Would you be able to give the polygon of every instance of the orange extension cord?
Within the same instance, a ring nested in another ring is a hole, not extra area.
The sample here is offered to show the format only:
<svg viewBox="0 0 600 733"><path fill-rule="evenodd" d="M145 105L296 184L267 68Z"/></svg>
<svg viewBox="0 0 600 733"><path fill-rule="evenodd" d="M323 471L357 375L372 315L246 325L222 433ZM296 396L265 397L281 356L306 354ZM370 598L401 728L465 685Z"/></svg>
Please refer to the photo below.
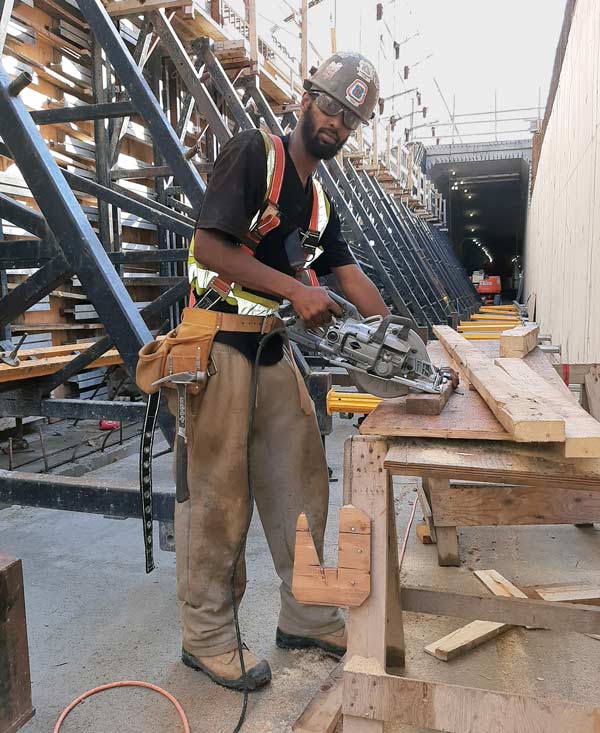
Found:
<svg viewBox="0 0 600 733"><path fill-rule="evenodd" d="M81 695L70 704L61 714L54 728L53 733L59 733L62 724L71 711L81 702L94 694L110 689L122 687L140 687L149 689L159 693L168 699L175 707L180 717L183 727L184 733L190 733L190 728L188 720L181 705L172 695L161 688L152 684L140 681L132 681L126 680L103 685L90 690Z"/></svg>

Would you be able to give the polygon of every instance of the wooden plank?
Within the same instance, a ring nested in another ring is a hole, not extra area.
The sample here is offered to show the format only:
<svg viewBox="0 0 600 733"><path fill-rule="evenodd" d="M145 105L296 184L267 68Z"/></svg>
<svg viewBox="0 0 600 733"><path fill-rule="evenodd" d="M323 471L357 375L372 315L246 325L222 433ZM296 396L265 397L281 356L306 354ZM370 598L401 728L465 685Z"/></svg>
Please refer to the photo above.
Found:
<svg viewBox="0 0 600 733"><path fill-rule="evenodd" d="M378 721L390 720L419 728L467 733L504 730L513 733L529 733L541 731L554 731L562 733L597 733L600 729L600 709L559 700L533 697L394 676L386 674L376 660L354 656L347 662L344 671L343 713Z"/></svg>
<svg viewBox="0 0 600 733"><path fill-rule="evenodd" d="M476 576L494 595L506 597L521 598L526 599L527 595L494 569L488 570L477 570L473 572Z"/></svg>
<svg viewBox="0 0 600 733"><path fill-rule="evenodd" d="M34 360L31 359L23 361L17 366L13 367L0 362L0 383L10 382L42 376L54 373L70 362L75 357L72 355L67 355ZM117 364L122 364L122 359L119 353L116 349L111 349L93 362L85 368L95 368Z"/></svg>
<svg viewBox="0 0 600 733"><path fill-rule="evenodd" d="M476 620L450 633L438 640L424 647L425 652L443 661L448 661L455 658L514 627L507 624Z"/></svg>
<svg viewBox="0 0 600 733"><path fill-rule="evenodd" d="M480 486L468 485L451 485L448 490L438 490L432 497L432 509L437 526L459 527L468 526L492 526L558 524L575 524L592 521L600 521L600 492L561 489L550 486L536 487L513 487L485 485Z"/></svg>
<svg viewBox="0 0 600 733"><path fill-rule="evenodd" d="M556 389L519 358L501 358L495 360L495 364L505 371L511 378L523 385L539 400L564 419L565 423L565 456L569 457L590 458L600 457L600 423L589 414L572 399Z"/></svg>
<svg viewBox="0 0 600 733"><path fill-rule="evenodd" d="M372 552L375 559L372 569L372 594L362 606L350 609L347 625L348 633L348 645L347 658L357 655L367 655L375 658L384 669L390 653L395 664L402 664L404 657L404 637L399 589L398 551L395 526L395 517L391 478L382 468L388 447L386 441L356 436L346 439L344 457L344 501L351 501L373 519L372 532ZM349 713L344 715L343 727L344 733L384 733L383 722L358 718Z"/></svg>
<svg viewBox="0 0 600 733"><path fill-rule="evenodd" d="M431 535L430 529L425 521L417 522L415 526L415 530L418 540L423 544L434 544L434 541Z"/></svg>
<svg viewBox="0 0 600 733"><path fill-rule="evenodd" d="M292 733L334 733L342 714L342 684L344 659L340 664L336 665L328 677L320 686L300 716L292 725Z"/></svg>
<svg viewBox="0 0 600 733"><path fill-rule="evenodd" d="M566 602L578 604L595 605L600 605L600 584L575 583L570 584L557 584L542 586L535 586L534 591L544 600L555 602Z"/></svg>
<svg viewBox="0 0 600 733"><path fill-rule="evenodd" d="M436 544L438 556L438 564L443 567L460 567L460 560L458 540L456 527L436 526Z"/></svg>
<svg viewBox="0 0 600 733"><path fill-rule="evenodd" d="M453 357L457 360L465 371L469 380L475 387L493 413L515 440L522 442L565 442L565 428L564 419L543 404L528 390L518 383L513 381L482 352L448 326L433 326L434 333Z"/></svg>
<svg viewBox="0 0 600 733"><path fill-rule="evenodd" d="M538 446L531 444L497 443L491 451L484 441L462 441L424 440L404 438L396 440L387 455L385 465L390 471L399 475L431 475L444 476L455 480L493 482L531 486L543 486L554 485L559 488L600 491L600 460L568 458L562 457L562 446Z"/></svg>
<svg viewBox="0 0 600 733"><path fill-rule="evenodd" d="M508 330L502 332L500 340L500 356L504 358L523 358L538 345L539 333L539 326L536 324L527 324Z"/></svg>
<svg viewBox="0 0 600 733"><path fill-rule="evenodd" d="M451 382L449 380L443 387L440 394L410 393L405 398L406 411L410 414L426 415L430 416L435 415L440 415L454 390Z"/></svg>
<svg viewBox="0 0 600 733"><path fill-rule="evenodd" d="M575 632L593 634L600 634L600 607L594 605L558 603L535 599L469 594L440 590L436 588L408 586L402 585L402 593L403 611L461 618L468 620L484 620L526 627L545 628L563 632Z"/></svg>

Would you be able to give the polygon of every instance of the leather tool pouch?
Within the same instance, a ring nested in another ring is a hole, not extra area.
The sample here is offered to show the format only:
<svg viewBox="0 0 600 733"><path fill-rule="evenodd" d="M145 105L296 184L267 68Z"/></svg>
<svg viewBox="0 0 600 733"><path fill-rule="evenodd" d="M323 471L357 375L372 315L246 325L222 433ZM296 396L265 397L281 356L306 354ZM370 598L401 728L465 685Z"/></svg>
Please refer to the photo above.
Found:
<svg viewBox="0 0 600 733"><path fill-rule="evenodd" d="M159 390L159 386L154 382L173 373L201 371L208 375L209 358L214 338L219 329L218 324L214 322L206 323L186 323L185 316L182 323L162 339L145 344L140 351L136 372L136 383L143 392L151 394ZM186 385L187 394L197 395L204 389L207 379L199 383ZM162 386L174 388L173 384L166 382Z"/></svg>

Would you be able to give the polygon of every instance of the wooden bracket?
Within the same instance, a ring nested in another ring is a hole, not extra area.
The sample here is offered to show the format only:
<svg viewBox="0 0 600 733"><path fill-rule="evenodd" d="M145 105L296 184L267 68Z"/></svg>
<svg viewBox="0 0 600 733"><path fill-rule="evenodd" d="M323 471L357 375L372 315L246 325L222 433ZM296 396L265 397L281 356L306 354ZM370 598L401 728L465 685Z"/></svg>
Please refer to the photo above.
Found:
<svg viewBox="0 0 600 733"><path fill-rule="evenodd" d="M305 513L300 514L296 527L295 554L292 585L293 595L300 603L339 606L358 607L369 597L371 588L371 521L366 513L351 504L340 507L339 515L338 567L326 568L321 565L309 527Z"/></svg>

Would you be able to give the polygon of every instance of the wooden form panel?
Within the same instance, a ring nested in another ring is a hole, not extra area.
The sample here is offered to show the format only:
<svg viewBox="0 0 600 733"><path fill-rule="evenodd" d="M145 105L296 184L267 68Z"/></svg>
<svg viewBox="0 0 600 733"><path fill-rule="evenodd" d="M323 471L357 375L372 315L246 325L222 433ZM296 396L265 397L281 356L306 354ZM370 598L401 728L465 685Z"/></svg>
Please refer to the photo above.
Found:
<svg viewBox="0 0 600 733"><path fill-rule="evenodd" d="M360 606L369 595L370 591L371 550L371 526L369 517L362 511L351 505L345 505L339 509L338 564L336 568L326 568L322 566L311 534L306 515L302 513L297 520L292 589L295 598L301 603L323 605Z"/></svg>

